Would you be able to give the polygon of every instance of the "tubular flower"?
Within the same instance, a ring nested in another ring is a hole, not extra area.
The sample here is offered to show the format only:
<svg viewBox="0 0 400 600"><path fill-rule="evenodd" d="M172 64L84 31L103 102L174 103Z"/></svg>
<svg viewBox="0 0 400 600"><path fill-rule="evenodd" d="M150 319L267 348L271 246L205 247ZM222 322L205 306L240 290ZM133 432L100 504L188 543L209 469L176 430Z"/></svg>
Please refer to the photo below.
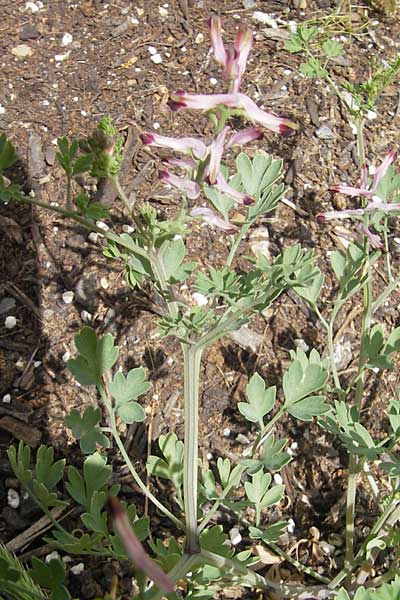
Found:
<svg viewBox="0 0 400 600"><path fill-rule="evenodd" d="M235 145L243 145L252 141L260 139L263 137L263 133L261 129L257 127L252 127L254 128L249 128L235 133L231 137L225 145L226 150Z"/></svg>
<svg viewBox="0 0 400 600"><path fill-rule="evenodd" d="M215 226L229 234L233 234L238 231L238 227L223 219L216 213L212 209L205 207L196 207L191 210L191 217L200 217L206 222L211 225Z"/></svg>
<svg viewBox="0 0 400 600"><path fill-rule="evenodd" d="M137 568L144 573L165 593L173 593L175 590L175 585L166 573L160 567L157 563L152 560L146 552L143 546L133 531L130 524L127 516L123 510L120 503L116 497L109 497L107 505L113 521L115 529L119 536L127 552L129 557Z"/></svg>
<svg viewBox="0 0 400 600"><path fill-rule="evenodd" d="M226 52L222 38L221 28L221 19L216 15L212 15L208 20L208 26L211 44L216 62L222 66L225 67L227 57Z"/></svg>
<svg viewBox="0 0 400 600"><path fill-rule="evenodd" d="M253 198L247 194L239 191L230 186L223 176L221 171L216 178L215 187L220 191L230 196L240 204L244 205L248 205L253 203Z"/></svg>
<svg viewBox="0 0 400 600"><path fill-rule="evenodd" d="M229 131L229 127L226 125L211 144L209 148L209 153L210 157L207 172L210 183L214 184L220 171L221 162L224 150L224 144L227 133Z"/></svg>
<svg viewBox="0 0 400 600"><path fill-rule="evenodd" d="M282 135L289 135L298 129L298 125L287 119L278 117L259 108L253 100L246 95L241 93L223 94L188 94L182 90L178 90L176 93L171 95L170 105L173 110L177 110L184 108L202 110L210 110L215 109L222 105L231 108L240 110L244 116L250 120L260 123L264 127Z"/></svg>
<svg viewBox="0 0 400 600"><path fill-rule="evenodd" d="M241 80L246 68L247 60L248 56L253 44L253 36L251 31L245 28L241 27L238 32L235 39L234 45L234 49L236 53L237 58L238 74L237 78L233 82L233 87L232 91L237 92L240 86Z"/></svg>
<svg viewBox="0 0 400 600"><path fill-rule="evenodd" d="M396 160L397 155L397 151L391 151L386 156L379 167L377 168L370 187L368 189L367 172L367 168L364 164L361 169L360 186L359 188L343 185L338 185L331 188L334 191L351 196L363 196L381 202L380 198L376 197L374 198L376 190L381 179L383 178L391 164Z"/></svg>
<svg viewBox="0 0 400 600"><path fill-rule="evenodd" d="M200 186L195 182L189 179L179 177L173 174L166 170L161 170L163 171L159 171L159 179L165 181L180 190L187 194L188 198L193 200L198 198L200 194Z"/></svg>
<svg viewBox="0 0 400 600"><path fill-rule="evenodd" d="M143 132L140 137L143 143L150 146L170 148L171 149L184 154L192 154L199 159L204 159L207 153L207 149L204 143L196 138L188 137L177 138L165 136L150 132Z"/></svg>

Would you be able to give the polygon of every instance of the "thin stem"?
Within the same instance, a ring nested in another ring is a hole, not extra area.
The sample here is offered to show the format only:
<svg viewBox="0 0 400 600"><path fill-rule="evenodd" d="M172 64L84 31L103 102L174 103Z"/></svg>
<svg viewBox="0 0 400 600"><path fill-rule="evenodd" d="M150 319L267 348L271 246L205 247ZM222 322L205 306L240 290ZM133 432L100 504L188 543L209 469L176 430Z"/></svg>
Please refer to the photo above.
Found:
<svg viewBox="0 0 400 600"><path fill-rule="evenodd" d="M345 529L345 567L351 570L354 560L354 549L353 545L354 541L354 528L355 506L357 487L357 482L359 474L359 468L357 458L352 452L349 458L349 470L346 500L346 509L345 520L346 524Z"/></svg>
<svg viewBox="0 0 400 600"><path fill-rule="evenodd" d="M231 491L234 486L234 482L232 485L226 487L220 497L215 501L213 505L204 518L201 522L198 528L199 535L201 532L207 525L209 523L220 506ZM245 467L243 466L241 473L245 470Z"/></svg>
<svg viewBox="0 0 400 600"><path fill-rule="evenodd" d="M186 550L188 554L199 553L199 540L197 523L198 501L198 434L199 388L200 368L202 353L201 347L182 344L184 363L184 451L183 474L183 487L187 537L186 542Z"/></svg>
<svg viewBox="0 0 400 600"><path fill-rule="evenodd" d="M371 309L371 315L373 315L382 305L394 290L399 286L400 282L400 278L396 278L395 280L391 281L382 293L376 299L372 304Z"/></svg>
<svg viewBox="0 0 400 600"><path fill-rule="evenodd" d="M163 513L170 518L170 519L178 528L185 530L184 526L178 518L169 511L152 493L143 481L137 472L129 456L119 435L116 423L115 413L111 406L104 389L100 384L98 387L102 400L108 411L110 419L110 423L113 437L130 472L133 478L145 496Z"/></svg>
<svg viewBox="0 0 400 600"><path fill-rule="evenodd" d="M256 439L253 445L252 453L252 457L254 457L259 447L263 446L262 445L268 437L271 432L272 428L282 415L286 407L282 406L275 415L268 423L265 427L259 434Z"/></svg>
<svg viewBox="0 0 400 600"><path fill-rule="evenodd" d="M385 251L385 257L386 267L389 283L393 282L394 279L391 267L391 258L389 249L388 234L388 219L389 218L385 217L384 222L383 234Z"/></svg>
<svg viewBox="0 0 400 600"><path fill-rule="evenodd" d="M226 262L226 267L230 267L232 263L240 243L247 232L249 230L250 224L244 223L246 224L243 224L239 232L235 237L233 242Z"/></svg>
<svg viewBox="0 0 400 600"><path fill-rule="evenodd" d="M168 577L175 583L186 576L186 574L194 569L198 564L202 562L199 555L192 555L184 554L180 559L176 565L168 573ZM145 600L160 600L165 597L165 592L158 589L151 588L146 592L144 593L143 598Z"/></svg>
<svg viewBox="0 0 400 600"><path fill-rule="evenodd" d="M153 271L159 283L160 288L167 303L169 312L170 312L171 316L176 316L179 311L177 302L174 298L174 294L172 288L167 282L164 266L162 262L156 249L153 249L151 252L149 257L150 259Z"/></svg>
<svg viewBox="0 0 400 600"><path fill-rule="evenodd" d="M69 176L67 176L67 187L66 204L67 210L71 211L72 209L72 184L71 177Z"/></svg>
<svg viewBox="0 0 400 600"><path fill-rule="evenodd" d="M132 215L133 207L130 203L128 198L120 183L118 176L114 176L112 180L119 197L123 203L130 216Z"/></svg>

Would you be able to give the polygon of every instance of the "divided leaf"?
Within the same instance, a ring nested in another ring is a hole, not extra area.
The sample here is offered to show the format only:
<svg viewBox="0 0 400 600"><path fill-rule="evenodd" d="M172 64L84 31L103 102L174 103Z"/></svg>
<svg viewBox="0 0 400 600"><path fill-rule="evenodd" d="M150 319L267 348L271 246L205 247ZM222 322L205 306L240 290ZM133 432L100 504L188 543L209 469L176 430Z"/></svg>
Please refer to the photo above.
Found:
<svg viewBox="0 0 400 600"><path fill-rule="evenodd" d="M96 332L90 327L84 327L75 337L75 344L79 354L77 358L69 360L67 364L69 369L77 381L82 385L99 385L101 376L114 365L118 357L118 347L114 346L114 338L111 334L107 334L98 339Z"/></svg>
<svg viewBox="0 0 400 600"><path fill-rule="evenodd" d="M246 395L249 403L239 402L238 405L239 412L249 421L258 423L261 429L263 426L263 417L270 412L275 405L276 397L276 387L272 386L267 389L265 387L265 383L261 376L256 373L251 377L246 389Z"/></svg>
<svg viewBox="0 0 400 600"><path fill-rule="evenodd" d="M77 409L73 409L65 419L66 426L71 429L74 436L80 443L80 447L83 453L88 454L95 452L97 445L108 449L110 442L106 435L102 433L98 425L101 418L101 409L90 406L85 409L85 410L82 416Z"/></svg>
<svg viewBox="0 0 400 600"><path fill-rule="evenodd" d="M145 414L141 405L135 401L138 397L148 391L152 384L146 380L146 373L143 367L131 369L126 377L121 373L117 372L112 380L108 385L109 392L116 401L115 407L117 412L123 421L128 424L135 422L141 422L145 420Z"/></svg>

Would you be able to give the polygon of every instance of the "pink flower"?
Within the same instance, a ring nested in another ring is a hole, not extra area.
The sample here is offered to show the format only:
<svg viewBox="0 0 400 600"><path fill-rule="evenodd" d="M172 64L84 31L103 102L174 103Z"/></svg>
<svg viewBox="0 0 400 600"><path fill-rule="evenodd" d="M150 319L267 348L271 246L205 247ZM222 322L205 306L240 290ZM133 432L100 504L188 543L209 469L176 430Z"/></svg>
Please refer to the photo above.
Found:
<svg viewBox="0 0 400 600"><path fill-rule="evenodd" d="M252 32L244 27L240 27L235 39L234 46L236 57L238 70L238 74L233 83L233 87L232 91L237 92L240 86L241 80L246 68L247 60L248 56L253 44L253 37Z"/></svg>
<svg viewBox="0 0 400 600"><path fill-rule="evenodd" d="M223 176L220 171L217 176L215 184L216 189L230 196L240 204L244 205L248 205L253 203L253 198L247 194L239 191L230 186Z"/></svg>
<svg viewBox="0 0 400 600"><path fill-rule="evenodd" d="M159 171L159 179L165 181L183 192L187 195L189 199L197 199L200 194L200 186L195 182L191 180L184 178L179 177L173 174L166 170L161 170L163 171Z"/></svg>
<svg viewBox="0 0 400 600"><path fill-rule="evenodd" d="M180 158L170 157L164 161L164 164L171 166L177 166L187 171L193 170L197 168L197 164L192 158L186 157Z"/></svg>
<svg viewBox="0 0 400 600"><path fill-rule="evenodd" d="M257 127L252 127L254 128L249 128L235 133L231 137L225 145L226 150L235 145L243 145L252 141L260 139L263 137L263 133L261 129Z"/></svg>
<svg viewBox="0 0 400 600"><path fill-rule="evenodd" d="M150 146L170 148L171 149L184 154L192 154L197 158L204 159L207 153L207 149L204 143L196 138L188 137L177 138L165 136L150 132L143 132L140 137L143 143Z"/></svg>
<svg viewBox="0 0 400 600"><path fill-rule="evenodd" d="M216 62L225 68L226 60L226 53L224 45L222 38L221 29L221 19L216 15L212 15L208 20L208 24L210 39Z"/></svg>
<svg viewBox="0 0 400 600"><path fill-rule="evenodd" d="M183 108L202 110L210 110L215 109L222 105L232 108L241 110L244 116L250 120L255 121L267 128L282 135L289 135L298 129L298 125L287 119L278 117L259 108L253 100L246 95L241 93L221 94L211 94L207 95L199 94L188 94L182 90L178 90L175 94L171 95L170 107L175 110Z"/></svg>
<svg viewBox="0 0 400 600"><path fill-rule="evenodd" d="M386 156L379 167L377 168L370 187L368 189L368 171L366 165L362 165L361 169L360 186L359 188L343 185L338 185L331 188L334 191L351 196L361 196L369 198L373 198L380 181L385 175L389 167L397 159L397 153L394 151L390 151ZM378 202L381 199L377 198Z"/></svg>
<svg viewBox="0 0 400 600"><path fill-rule="evenodd" d="M109 497L107 505L113 521L115 529L119 536L130 558L137 569L145 573L164 593L173 593L175 590L175 585L169 577L149 556L146 552L143 546L133 531L127 516L123 510L120 503L116 497Z"/></svg>
<svg viewBox="0 0 400 600"><path fill-rule="evenodd" d="M205 207L196 207L191 210L191 216L196 217L200 217L206 222L210 225L215 226L229 234L234 234L238 229L238 227L223 219L218 215L212 209Z"/></svg>
<svg viewBox="0 0 400 600"><path fill-rule="evenodd" d="M366 214L380 212L388 213L395 212L400 212L400 204L372 201L365 208L351 209L347 209L340 211L330 211L317 215L317 219L321 222L325 222L329 220L338 219L345 219L353 217L362 217Z"/></svg>
<svg viewBox="0 0 400 600"><path fill-rule="evenodd" d="M226 125L211 144L209 149L210 157L209 164L207 170L208 177L211 184L214 184L217 179L220 169L221 162L224 150L224 144L227 133L229 131L229 127Z"/></svg>

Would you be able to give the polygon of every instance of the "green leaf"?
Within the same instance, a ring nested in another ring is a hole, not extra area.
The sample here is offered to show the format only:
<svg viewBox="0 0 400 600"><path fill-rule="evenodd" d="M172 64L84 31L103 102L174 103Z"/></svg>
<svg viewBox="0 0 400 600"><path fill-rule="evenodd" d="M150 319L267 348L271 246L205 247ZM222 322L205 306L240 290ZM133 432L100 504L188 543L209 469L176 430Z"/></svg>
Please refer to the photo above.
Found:
<svg viewBox="0 0 400 600"><path fill-rule="evenodd" d="M77 409L73 409L65 419L66 426L71 429L74 436L80 443L80 447L83 453L88 454L95 452L97 445L106 448L108 448L110 444L109 439L100 430L98 425L101 418L101 409L90 406L85 409L83 415L80 415Z"/></svg>
<svg viewBox="0 0 400 600"><path fill-rule="evenodd" d="M111 334L107 334L101 338L97 338L96 332L90 327L84 327L75 337L75 344L79 353L77 359L70 359L67 364L70 371L81 385L99 385L101 376L114 365L118 357L118 347L114 347L114 339Z"/></svg>
<svg viewBox="0 0 400 600"><path fill-rule="evenodd" d="M53 463L54 457L54 451L52 447L48 447L41 445L37 452L36 459L36 464L35 475L36 479L50 491L55 487L58 482L62 479L66 461L65 459L58 460L57 462Z"/></svg>
<svg viewBox="0 0 400 600"><path fill-rule="evenodd" d="M263 427L263 417L270 412L275 405L276 397L276 386L269 387L266 391L264 380L256 372L250 380L246 389L246 395L248 399L248 403L242 402L238 403L239 412L249 421L259 423L260 427Z"/></svg>
<svg viewBox="0 0 400 600"><path fill-rule="evenodd" d="M274 435L270 434L263 443L262 450L262 454L260 459L248 459L242 460L240 464L246 466L249 474L254 474L259 470L264 468L272 472L279 471L280 469L291 461L291 457L289 453L283 451L283 449L286 445L288 440L286 438L275 440Z"/></svg>
<svg viewBox="0 0 400 600"><path fill-rule="evenodd" d="M171 480L178 494L178 502L181 498L181 490L183 479L183 451L184 449L183 442L178 439L175 433L171 432L167 435L161 435L158 443L164 459L153 455L149 456L147 463L147 467L148 473L159 477Z"/></svg>
<svg viewBox="0 0 400 600"><path fill-rule="evenodd" d="M141 405L133 401L139 396L147 392L151 388L151 383L146 380L146 374L144 368L140 367L131 370L126 377L120 372L116 373L112 381L107 385L111 395L116 401L115 407L119 415L124 422L128 424L135 422L141 422L145 420L145 414Z"/></svg>
<svg viewBox="0 0 400 600"><path fill-rule="evenodd" d="M308 285L303 287L302 286L296 287L296 293L304 299L311 305L316 305L318 299L320 295L324 282L325 278L321 271L318 268L318 271Z"/></svg>
<svg viewBox="0 0 400 600"><path fill-rule="evenodd" d="M325 414L330 410L330 406L325 403L325 396L309 396L302 400L298 401L291 405L286 407L289 414L294 417L304 421L311 421L313 417Z"/></svg>
<svg viewBox="0 0 400 600"><path fill-rule="evenodd" d="M29 576L37 583L44 588L49 589L52 593L51 600L68 600L70 597L69 593L64 585L65 579L65 572L64 567L61 561L53 559L47 564L34 556L32 559L32 568L28 570Z"/></svg>
<svg viewBox="0 0 400 600"><path fill-rule="evenodd" d="M73 499L84 507L90 512L91 502L93 493L97 491L103 491L106 485L110 479L112 474L112 468L106 464L106 459L96 452L85 459L83 467L83 478L75 467L68 467L68 480L65 485L68 492Z"/></svg>
<svg viewBox="0 0 400 600"><path fill-rule="evenodd" d="M386 343L384 348L384 352L390 354L394 352L399 352L400 350L400 327L397 327L392 330Z"/></svg>
<svg viewBox="0 0 400 600"><path fill-rule="evenodd" d="M399 399L392 399L389 404L389 410L388 415L389 419L393 432L397 437L400 433L400 403Z"/></svg>
<svg viewBox="0 0 400 600"><path fill-rule="evenodd" d="M179 238L174 240L169 240L163 243L159 251L161 259L163 263L166 280L171 283L176 283L177 281L175 275L182 262L185 255L185 247L183 239Z"/></svg>
<svg viewBox="0 0 400 600"><path fill-rule="evenodd" d="M5 134L1 132L0 137L0 172L12 166L19 158L13 145L7 138Z"/></svg>
<svg viewBox="0 0 400 600"><path fill-rule="evenodd" d="M283 387L285 398L285 402L284 406L288 410L290 406L307 396L321 389L326 384L328 377L328 370L325 363L321 361L317 353L308 359L304 352L298 350L296 357L289 368L284 374L283 379ZM318 357L317 361L315 356Z"/></svg>
<svg viewBox="0 0 400 600"><path fill-rule="evenodd" d="M327 39L329 40L324 41L322 45L322 48L325 54L328 58L336 58L342 55L343 53L343 45L340 43L332 39Z"/></svg>
<svg viewBox="0 0 400 600"><path fill-rule="evenodd" d="M319 59L315 58L309 58L307 62L300 64L299 71L304 75L311 78L324 77L328 76L328 72L322 65Z"/></svg>
<svg viewBox="0 0 400 600"><path fill-rule="evenodd" d="M303 51L304 47L304 45L303 41L300 36L296 35L298 34L293 34L290 38L285 41L284 45L284 49L292 53L297 53Z"/></svg>
<svg viewBox="0 0 400 600"><path fill-rule="evenodd" d="M226 545L227 535L223 531L222 525L216 525L212 527L204 530L200 535L200 546L202 550L210 551L216 554L225 557L229 557L233 555L233 551L230 547Z"/></svg>
<svg viewBox="0 0 400 600"><path fill-rule="evenodd" d="M32 479L32 472L30 468L31 452L30 448L21 440L18 446L18 450L13 445L7 450L7 454L12 468L16 477L25 487L29 484Z"/></svg>
<svg viewBox="0 0 400 600"><path fill-rule="evenodd" d="M274 543L278 541L281 536L285 533L288 525L288 521L280 521L273 524L262 530L254 527L249 527L249 534L252 539L260 539L267 543L272 542Z"/></svg>
<svg viewBox="0 0 400 600"><path fill-rule="evenodd" d="M89 512L84 513L81 515L81 519L84 525L89 529L106 537L108 536L107 515L102 509L104 506L106 498L106 493L102 491L94 491L91 499Z"/></svg>
<svg viewBox="0 0 400 600"><path fill-rule="evenodd" d="M72 174L75 175L88 172L90 171L93 163L93 156L90 154L83 154L85 155L81 155L75 162L74 161Z"/></svg>
<svg viewBox="0 0 400 600"><path fill-rule="evenodd" d="M246 153L242 152L236 157L236 165L241 177L241 180L246 191L249 195L253 196L257 189L257 184L254 179L252 163L250 159Z"/></svg>

